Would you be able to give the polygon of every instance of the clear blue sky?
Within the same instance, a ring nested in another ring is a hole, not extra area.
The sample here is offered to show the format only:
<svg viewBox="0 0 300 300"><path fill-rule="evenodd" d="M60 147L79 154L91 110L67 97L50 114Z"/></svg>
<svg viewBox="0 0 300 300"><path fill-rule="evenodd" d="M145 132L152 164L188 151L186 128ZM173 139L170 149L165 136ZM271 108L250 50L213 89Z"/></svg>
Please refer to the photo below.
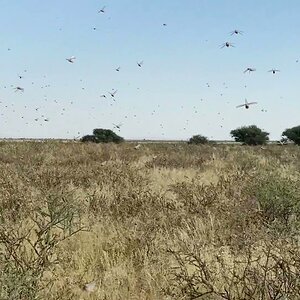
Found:
<svg viewBox="0 0 300 300"><path fill-rule="evenodd" d="M215 139L230 139L230 130L242 125L256 124L270 133L270 138L278 139L285 128L300 124L299 80L300 76L300 0L266 0L262 1L224 0L108 0L104 1L54 0L2 0L0 14L0 59L1 63L0 82L0 137L37 137L68 138L91 133L94 128L113 128L112 123L123 123L119 134L126 138L186 139L199 133ZM235 107L244 102L245 98L259 103L248 110ZM234 43L235 47L220 49L220 45L227 41ZM244 35L232 36L228 33L235 29L243 30ZM242 73L248 67L254 67L257 71L250 74ZM113 89L118 91L113 102L108 94ZM282 70L274 75L266 71L273 68ZM72 65L65 59L74 55L76 59ZM16 86L24 87L24 93L13 91ZM140 69L136 62L144 60L144 64ZM105 5L105 14L97 12ZM120 65L120 72L114 70ZM105 93L107 98L100 98Z"/></svg>

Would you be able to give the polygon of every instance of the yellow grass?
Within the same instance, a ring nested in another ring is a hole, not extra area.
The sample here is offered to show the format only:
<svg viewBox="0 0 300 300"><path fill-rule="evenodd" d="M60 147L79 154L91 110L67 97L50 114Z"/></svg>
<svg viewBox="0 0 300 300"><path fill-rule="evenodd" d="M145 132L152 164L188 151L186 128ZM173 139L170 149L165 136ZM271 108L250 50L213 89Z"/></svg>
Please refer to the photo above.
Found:
<svg viewBox="0 0 300 300"><path fill-rule="evenodd" d="M0 299L148 299L299 299L300 283L300 253L298 245L298 236L300 209L300 152L297 146L267 146L266 148L225 145L205 146L153 144L144 144L136 151L133 144L106 145L49 142L41 143L0 143ZM96 282L96 289L91 292L83 291L84 284ZM51 223L55 213L62 218L57 224ZM30 294L27 287L28 282L34 287ZM29 246L38 240L36 247Z"/></svg>

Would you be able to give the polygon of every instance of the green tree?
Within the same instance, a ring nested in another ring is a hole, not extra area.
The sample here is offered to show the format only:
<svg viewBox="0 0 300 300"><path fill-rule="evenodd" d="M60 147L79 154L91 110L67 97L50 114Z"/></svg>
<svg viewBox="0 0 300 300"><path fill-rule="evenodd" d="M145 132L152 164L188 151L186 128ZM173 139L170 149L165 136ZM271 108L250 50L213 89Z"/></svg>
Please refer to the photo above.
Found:
<svg viewBox="0 0 300 300"><path fill-rule="evenodd" d="M188 144L207 144L209 141L207 137L200 135L195 135L193 136L189 139Z"/></svg>
<svg viewBox="0 0 300 300"><path fill-rule="evenodd" d="M123 138L119 136L111 130L109 129L94 129L93 131L93 135L87 135L83 137L82 137L81 141L84 142L106 143L110 143L111 142L116 143L120 143L124 141L124 139Z"/></svg>
<svg viewBox="0 0 300 300"><path fill-rule="evenodd" d="M266 144L266 143L269 139L268 135L270 133L263 131L255 125L250 125L252 126L244 126L231 131L230 133L233 138L234 138L236 142L240 142L247 145L261 145Z"/></svg>
<svg viewBox="0 0 300 300"><path fill-rule="evenodd" d="M286 136L289 140L293 141L295 144L300 145L300 126L295 126L297 127L293 127L285 130L282 134L282 136Z"/></svg>

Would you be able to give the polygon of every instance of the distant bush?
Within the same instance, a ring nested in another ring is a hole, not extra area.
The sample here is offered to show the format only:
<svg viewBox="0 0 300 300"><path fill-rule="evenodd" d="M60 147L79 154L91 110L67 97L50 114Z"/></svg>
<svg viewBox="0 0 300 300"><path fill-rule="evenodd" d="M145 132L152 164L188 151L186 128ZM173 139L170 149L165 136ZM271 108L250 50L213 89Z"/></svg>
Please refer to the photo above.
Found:
<svg viewBox="0 0 300 300"><path fill-rule="evenodd" d="M282 134L282 136L286 136L289 140L293 141L295 144L300 145L300 126L295 126L297 127L293 127L285 130Z"/></svg>
<svg viewBox="0 0 300 300"><path fill-rule="evenodd" d="M124 141L124 139L123 138L119 136L111 130L107 129L94 129L93 131L93 135L87 135L82 137L81 141L84 142L104 143L111 143L109 142L116 143L120 143Z"/></svg>
<svg viewBox="0 0 300 300"><path fill-rule="evenodd" d="M83 142L92 142L96 143L97 141L96 137L93 135L85 135L87 136L83 136L81 140Z"/></svg>
<svg viewBox="0 0 300 300"><path fill-rule="evenodd" d="M250 125L252 126L247 126L241 127L231 131L230 133L235 140L236 142L240 142L247 145L261 145L266 144L266 143L269 139L268 135L270 133L263 131L255 125Z"/></svg>
<svg viewBox="0 0 300 300"><path fill-rule="evenodd" d="M207 144L209 141L207 137L200 135L195 135L189 139L188 144Z"/></svg>

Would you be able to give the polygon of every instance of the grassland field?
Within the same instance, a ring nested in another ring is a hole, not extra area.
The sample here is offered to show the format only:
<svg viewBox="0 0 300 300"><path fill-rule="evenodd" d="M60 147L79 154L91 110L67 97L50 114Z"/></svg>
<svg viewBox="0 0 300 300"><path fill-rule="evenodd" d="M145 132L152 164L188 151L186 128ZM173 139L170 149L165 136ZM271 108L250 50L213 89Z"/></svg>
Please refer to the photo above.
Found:
<svg viewBox="0 0 300 300"><path fill-rule="evenodd" d="M230 300L251 299L300 299L300 250L299 245L300 213L300 148L293 145L268 145L263 148L237 145L190 145L183 143L144 143L137 151L134 143L112 144L88 144L48 141L43 143L25 142L0 142L0 299L22 300L45 299L143 300L170 299L226 299ZM95 287L89 291L85 286L92 282Z"/></svg>

